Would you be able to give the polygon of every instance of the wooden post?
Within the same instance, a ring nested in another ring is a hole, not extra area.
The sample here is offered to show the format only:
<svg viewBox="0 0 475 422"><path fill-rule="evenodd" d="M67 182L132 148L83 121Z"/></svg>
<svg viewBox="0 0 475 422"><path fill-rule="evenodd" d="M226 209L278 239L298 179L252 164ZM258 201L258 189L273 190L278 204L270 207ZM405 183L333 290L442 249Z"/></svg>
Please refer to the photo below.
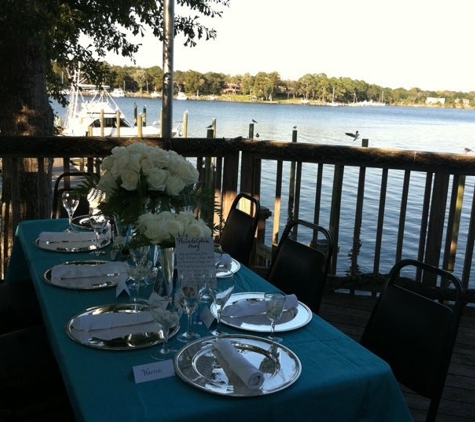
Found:
<svg viewBox="0 0 475 422"><path fill-rule="evenodd" d="M119 109L116 113L116 136L119 137L120 137L120 113Z"/></svg>
<svg viewBox="0 0 475 422"><path fill-rule="evenodd" d="M138 128L137 134L138 132L138 137L142 137L143 136L142 127L142 117L140 114L137 118L137 130Z"/></svg>
<svg viewBox="0 0 475 422"><path fill-rule="evenodd" d="M252 123L250 124L249 125L249 133L248 137L249 139L253 139L254 137L254 124Z"/></svg>
<svg viewBox="0 0 475 422"><path fill-rule="evenodd" d="M103 137L104 137L104 111L105 110L101 109L100 114L100 136Z"/></svg>
<svg viewBox="0 0 475 422"><path fill-rule="evenodd" d="M188 113L186 110L183 115L183 122L182 133L182 137L185 138L187 137L188 121Z"/></svg>

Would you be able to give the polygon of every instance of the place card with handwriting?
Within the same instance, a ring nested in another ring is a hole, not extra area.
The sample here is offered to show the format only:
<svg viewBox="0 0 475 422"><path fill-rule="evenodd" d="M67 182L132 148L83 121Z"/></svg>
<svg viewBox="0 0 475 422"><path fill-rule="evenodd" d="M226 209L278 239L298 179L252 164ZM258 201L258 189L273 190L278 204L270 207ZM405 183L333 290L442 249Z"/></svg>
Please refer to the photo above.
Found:
<svg viewBox="0 0 475 422"><path fill-rule="evenodd" d="M169 359L164 361L154 362L133 367L133 371L135 383L140 383L169 377L175 375L173 363L173 359Z"/></svg>

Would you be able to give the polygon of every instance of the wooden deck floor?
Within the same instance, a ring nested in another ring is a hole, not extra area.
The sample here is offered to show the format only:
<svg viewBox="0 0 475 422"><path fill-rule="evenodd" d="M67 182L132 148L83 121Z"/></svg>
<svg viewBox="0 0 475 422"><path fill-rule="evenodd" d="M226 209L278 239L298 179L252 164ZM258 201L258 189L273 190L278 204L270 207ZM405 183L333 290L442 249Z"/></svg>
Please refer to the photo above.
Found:
<svg viewBox="0 0 475 422"><path fill-rule="evenodd" d="M438 414L437 422L462 422L475 421L475 307L465 309L459 332ZM355 340L359 341L375 301L373 297L359 296L353 296L343 293L326 293L323 300L320 311L320 316ZM402 387L407 403L416 422L425 420L428 401Z"/></svg>

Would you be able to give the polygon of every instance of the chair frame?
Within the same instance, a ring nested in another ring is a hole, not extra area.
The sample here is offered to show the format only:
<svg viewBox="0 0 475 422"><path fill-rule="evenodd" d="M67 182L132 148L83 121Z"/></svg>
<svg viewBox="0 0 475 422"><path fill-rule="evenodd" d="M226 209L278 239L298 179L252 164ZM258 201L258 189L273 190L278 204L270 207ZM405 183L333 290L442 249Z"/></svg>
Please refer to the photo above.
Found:
<svg viewBox="0 0 475 422"><path fill-rule="evenodd" d="M300 243L302 247L314 250L323 255L322 261L323 266L317 277L320 278L315 280L315 290L311 298L298 298L305 303L311 308L313 312L318 314L324 291L327 275L330 267L333 254L333 243L332 238L328 230L321 226L301 219L295 219L289 221L285 227L277 247L274 251L271 264L267 273L266 279L280 288L277 278L276 271L276 264L278 264L278 259L288 241L299 243L295 239L297 235L298 226L305 226L313 231L313 238L311 246ZM319 233L324 235L325 243L326 252L322 251L315 243ZM293 293L290 290L286 293Z"/></svg>
<svg viewBox="0 0 475 422"><path fill-rule="evenodd" d="M251 195L246 193L238 193L232 203L218 242L221 246L224 252L228 253L235 259L245 266L249 265L250 258L257 228L260 216L260 203L259 199L255 198ZM250 225L249 230L245 231L240 230L232 225L236 219L239 220L250 220ZM251 206L249 214L237 207L243 199L249 201ZM240 239L240 243L235 241Z"/></svg>
<svg viewBox="0 0 475 422"><path fill-rule="evenodd" d="M458 277L447 271L413 259L406 259L397 263L392 269L372 312L361 338L361 344L378 355L390 365L397 380L403 385L420 395L431 400L425 421L435 421L442 395L464 305L464 290ZM450 299L451 305L449 306L441 301L397 285L402 268L412 267L416 269L416 279L414 283L420 283L428 277L421 278L422 273L432 275L432 280L439 277L446 286L453 285L455 294ZM399 306L403 302L403 307Z"/></svg>

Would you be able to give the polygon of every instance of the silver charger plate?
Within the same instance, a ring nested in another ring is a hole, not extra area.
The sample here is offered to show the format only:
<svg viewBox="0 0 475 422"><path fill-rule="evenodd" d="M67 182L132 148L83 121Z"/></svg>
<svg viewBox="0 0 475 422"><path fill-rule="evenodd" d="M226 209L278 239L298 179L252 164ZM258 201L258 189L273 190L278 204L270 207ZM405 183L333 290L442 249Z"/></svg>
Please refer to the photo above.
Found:
<svg viewBox="0 0 475 422"><path fill-rule="evenodd" d="M309 307L300 301L296 309L288 310L284 310L281 319L276 323L275 332L282 332L294 330L303 327L312 320L313 314ZM243 330L264 333L271 333L271 324L265 313L261 315L242 317L222 316L221 322L226 325ZM264 292L244 292L242 293L236 293L232 294L228 301L226 306L232 305L242 301L264 301ZM211 304L210 310L216 318L217 312L215 304Z"/></svg>
<svg viewBox="0 0 475 422"><path fill-rule="evenodd" d="M89 331L84 337L84 330L80 331L73 328L73 323L76 318L86 315L105 313L133 313L146 311L149 307L144 304L136 304L128 303L126 304L114 304L98 306L90 308L72 317L66 324L65 329L68 336L73 340L80 344L93 348L105 350L114 350L118 351L139 349L153 346L163 342L163 340L158 331L149 331L131 334L121 337L114 338L110 340L106 340L94 337L94 330ZM170 330L169 335L170 340L179 330L180 326L179 324Z"/></svg>
<svg viewBox="0 0 475 422"><path fill-rule="evenodd" d="M245 335L230 335L219 337L229 339L237 350L258 369L264 374L264 382L260 390L251 390L235 375L228 368L227 372L223 369L214 355L212 346L217 337L207 337L191 342L178 351L174 359L175 373L185 382L197 388L210 393L234 397L246 397L266 395L277 392L290 386L300 377L302 367L299 359L290 349L280 344L264 338Z"/></svg>
<svg viewBox="0 0 475 422"><path fill-rule="evenodd" d="M224 269L219 267L217 268L216 277L219 278L228 277L233 274L234 274L240 270L241 266L239 262L234 259L232 259L231 265L231 269Z"/></svg>
<svg viewBox="0 0 475 422"><path fill-rule="evenodd" d="M90 226L89 217L88 215L80 215L82 216L77 216L72 218L72 224L74 227L86 230L92 230L92 227Z"/></svg>
<svg viewBox="0 0 475 422"><path fill-rule="evenodd" d="M85 252L93 251L97 249L93 242L86 246L79 246L81 247L74 246L74 243L80 243L78 242L59 241L53 242L40 242L39 238L34 241L34 245L39 248L47 251L72 253ZM101 241L99 249L101 249L107 246L111 243L111 239L109 238L105 238Z"/></svg>
<svg viewBox="0 0 475 422"><path fill-rule="evenodd" d="M67 282L63 281L65 279L52 279L52 267L43 273L42 279L48 284L67 289L82 290L94 290L113 287L117 286L118 282L119 274L114 274L94 277L98 281L86 287L68 285ZM107 263L110 261L92 260L88 260L84 261L69 261L62 264L64 265L98 265Z"/></svg>

